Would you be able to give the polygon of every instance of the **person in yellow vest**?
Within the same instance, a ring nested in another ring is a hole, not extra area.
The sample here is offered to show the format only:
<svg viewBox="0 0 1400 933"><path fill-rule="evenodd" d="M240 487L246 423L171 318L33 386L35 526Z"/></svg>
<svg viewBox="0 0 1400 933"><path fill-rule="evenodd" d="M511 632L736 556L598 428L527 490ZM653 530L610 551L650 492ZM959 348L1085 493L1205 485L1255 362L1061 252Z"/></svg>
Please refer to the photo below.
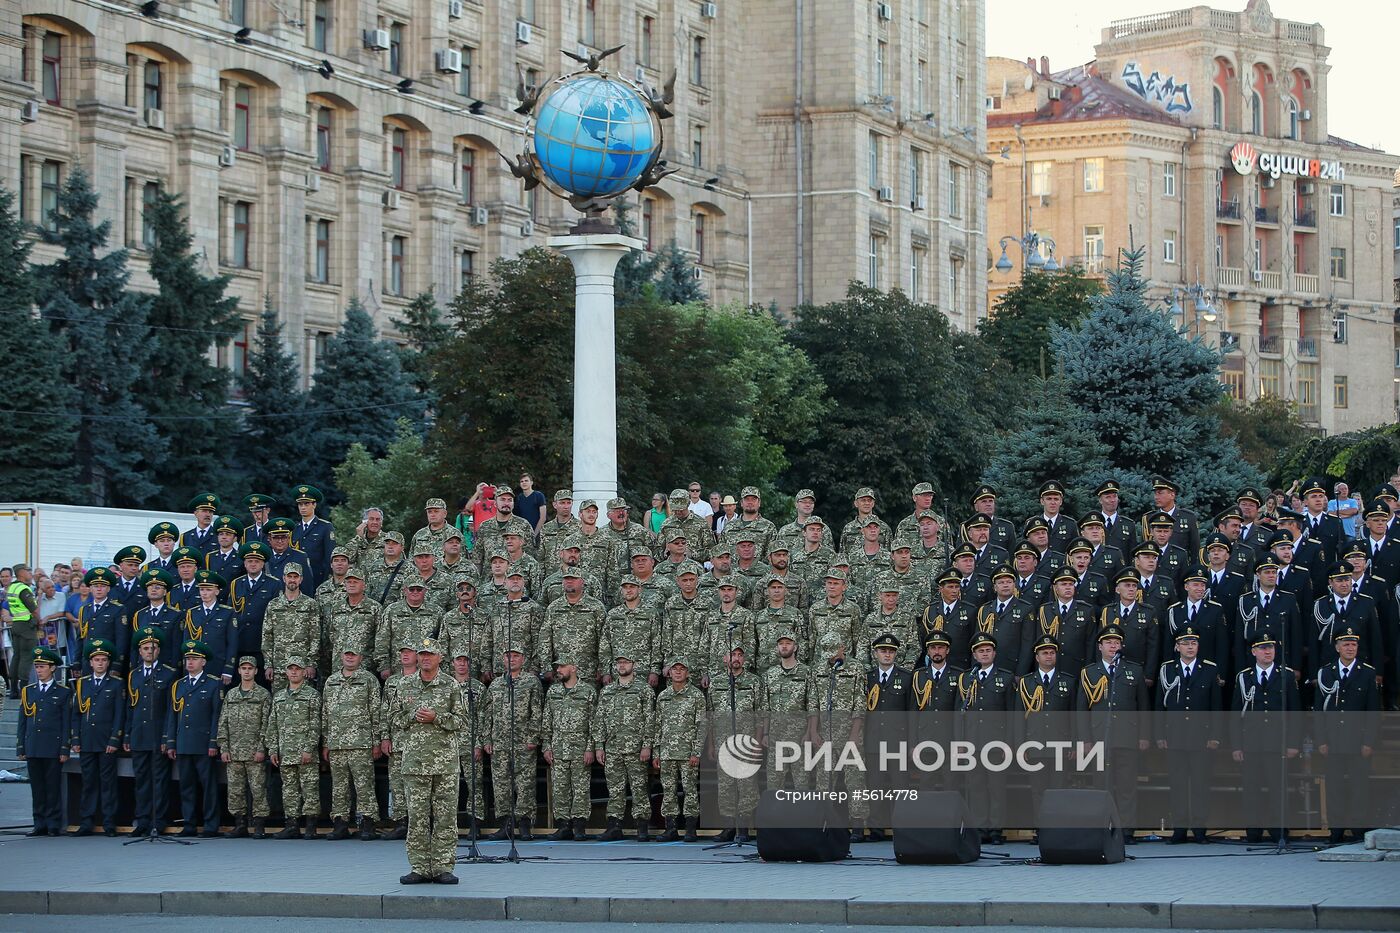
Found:
<svg viewBox="0 0 1400 933"><path fill-rule="evenodd" d="M8 605L10 638L14 662L13 690L17 692L30 682L35 649L38 643L38 614L37 599L34 593L32 572L27 564L20 563L13 566L14 579L8 585L5 593Z"/></svg>

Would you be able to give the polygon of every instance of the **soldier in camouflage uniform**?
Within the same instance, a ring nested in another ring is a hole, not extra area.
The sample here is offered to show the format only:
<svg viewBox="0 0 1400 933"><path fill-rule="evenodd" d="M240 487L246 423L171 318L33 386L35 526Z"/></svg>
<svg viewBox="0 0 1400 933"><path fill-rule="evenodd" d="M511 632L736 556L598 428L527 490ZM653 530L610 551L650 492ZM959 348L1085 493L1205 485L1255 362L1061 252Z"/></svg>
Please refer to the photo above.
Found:
<svg viewBox="0 0 1400 933"><path fill-rule="evenodd" d="M518 823L514 828L516 838L527 841L533 838L530 828L535 815L537 770L537 747L540 739L543 699L540 678L524 672L525 646L519 642L505 642L504 660L507 673L494 679L486 690L482 713L485 738L483 748L491 760L495 814L501 827L487 839L506 840L513 830L508 816L513 812Z"/></svg>
<svg viewBox="0 0 1400 933"><path fill-rule="evenodd" d="M845 552L856 546L862 537L862 527L868 518L875 517L881 528L879 540L882 547L888 548L893 538L890 527L874 513L876 498L872 487L861 487L856 492L853 501L857 515L843 527L839 540L840 551Z"/></svg>
<svg viewBox="0 0 1400 933"><path fill-rule="evenodd" d="M673 578L656 574L656 559L652 549L634 545L630 553L631 574L637 579L641 592L642 602L659 610L663 609L667 600L678 592Z"/></svg>
<svg viewBox="0 0 1400 933"><path fill-rule="evenodd" d="M616 555L619 560L618 574L628 573L632 550L637 547L648 548L653 547L653 537L650 532L638 523L630 521L628 506L625 499L617 497L606 502L608 523L601 529L618 544Z"/></svg>
<svg viewBox="0 0 1400 933"><path fill-rule="evenodd" d="M403 641L398 644L398 671L385 680L380 722L386 734L380 750L389 758L388 773L390 796L389 812L395 828L383 838L394 840L406 839L407 834L407 803L402 771L402 748L396 726L390 712L398 691L402 686L417 677L417 646L411 642Z"/></svg>
<svg viewBox="0 0 1400 933"><path fill-rule="evenodd" d="M685 534L687 545L687 554L691 559L703 563L709 559L710 548L714 545L715 541L709 521L690 512L689 507L689 497L685 490L677 488L672 490L669 498L670 514L659 531L659 536L664 542L669 533L675 530L680 530Z"/></svg>
<svg viewBox="0 0 1400 933"><path fill-rule="evenodd" d="M553 504L554 516L543 524L540 529L537 555L546 575L559 571L559 546L561 541L577 534L578 522L572 513L572 492L566 489L560 489L553 494Z"/></svg>
<svg viewBox="0 0 1400 933"><path fill-rule="evenodd" d="M377 557L367 558L361 566L367 577L367 594L382 605L397 599L403 579L414 572L414 567L404 554L403 537L397 532L385 532L383 546Z"/></svg>
<svg viewBox="0 0 1400 933"><path fill-rule="evenodd" d="M455 527L450 527L444 540L442 558L436 563L438 574L445 575L453 587L451 591L455 593L455 583L465 578L476 579L477 573L475 563L465 554L463 536L461 531Z"/></svg>
<svg viewBox="0 0 1400 933"><path fill-rule="evenodd" d="M591 684L580 680L575 659L567 655L562 655L554 661L556 676L545 697L543 710L541 737L544 759L550 770L555 831L545 838L551 841L587 841L586 824L591 811L590 790L591 767L594 760L592 732L596 691Z"/></svg>
<svg viewBox="0 0 1400 933"><path fill-rule="evenodd" d="M681 811L680 793L685 797L685 842L696 842L700 807L698 792L698 767L706 736L706 698L699 688L689 682L690 660L683 655L669 658L669 685L657 696L652 737L653 764L660 772L663 799L661 809L667 825L660 841L675 841L679 836L677 825Z"/></svg>
<svg viewBox="0 0 1400 933"><path fill-rule="evenodd" d="M293 560L282 567L284 592L269 603L263 621L261 646L265 667L265 677L272 686L274 697L288 683L283 673L291 657L302 657L305 668L303 672L308 680L317 677L314 664L321 651L321 609L318 600L301 592L302 566Z"/></svg>
<svg viewBox="0 0 1400 933"><path fill-rule="evenodd" d="M896 527L894 533L895 538L905 538L911 540L918 536L918 516L924 511L932 511L934 492L933 486L927 482L921 482L916 484L911 492L911 498L914 506L911 514L902 518ZM939 525L944 524L943 518L939 516Z"/></svg>
<svg viewBox="0 0 1400 933"><path fill-rule="evenodd" d="M408 793L408 830L406 848L411 873L400 877L400 884L456 884L458 880L452 870L455 860L459 771L459 733L467 707L455 680L440 670L441 652L435 639L425 637L418 646L418 674L400 685L389 710L403 747L404 783Z"/></svg>
<svg viewBox="0 0 1400 933"><path fill-rule="evenodd" d="M879 607L866 615L857 637L857 642L868 647L859 658L859 663L867 668L875 666L876 660L869 652L869 646L875 638L884 633L893 633L902 645L895 663L899 666L911 669L918 664L921 651L917 648L922 637L919 627L919 613L911 606L901 605L901 588L898 582L887 580L879 588Z"/></svg>
<svg viewBox="0 0 1400 933"><path fill-rule="evenodd" d="M712 597L717 596L717 589L722 580L731 579L737 584L738 601L742 605L748 594L748 582L741 578L734 576L732 568L732 547L728 541L720 541L711 550L711 567L700 577L699 586L701 591Z"/></svg>
<svg viewBox="0 0 1400 933"><path fill-rule="evenodd" d="M712 676L708 696L708 707L713 728L710 756L713 761L715 750L732 735L758 736L762 718L764 691L763 682L746 668L748 664L743 646L736 645L726 658L726 672ZM716 772L716 797L720 814L733 820L738 827L729 826L720 834L719 842L750 841L749 831L760 794L756 776L741 780L731 777L720 767Z"/></svg>
<svg viewBox="0 0 1400 933"><path fill-rule="evenodd" d="M738 582L731 577L720 582L714 604L704 617L699 658L702 687L709 689L717 679L727 681L728 657L733 649L741 649L748 669L755 663L749 659L757 656L757 636L753 614L738 603Z"/></svg>
<svg viewBox="0 0 1400 933"><path fill-rule="evenodd" d="M368 565L382 559L384 545L383 524L384 517L382 509L372 507L365 510L363 519L356 529L356 534L343 545L348 552L351 564L368 572Z"/></svg>
<svg viewBox="0 0 1400 933"><path fill-rule="evenodd" d="M485 820L485 797L483 784L484 768L482 764L483 747L481 714L485 685L472 674L472 658L465 643L461 643L452 653L453 678L461 691L465 704L463 721L458 733L459 756L462 779L467 784L471 838L475 840L479 823Z"/></svg>
<svg viewBox="0 0 1400 933"><path fill-rule="evenodd" d="M423 583L426 591L425 604L440 613L454 605L456 596L452 576L440 570L437 566L437 554L429 543L419 541L412 549L411 555L413 571L406 570L398 582L400 591L399 598L402 598L402 590L406 588L409 581L418 580ZM392 595L390 599L385 602L386 606L392 605L395 599Z"/></svg>
<svg viewBox="0 0 1400 933"><path fill-rule="evenodd" d="M511 527L502 534L501 542L504 547L509 567L520 569L525 575L527 592L534 598L539 599L543 591L545 575L542 564L526 551L525 545L526 539L520 528Z"/></svg>
<svg viewBox="0 0 1400 933"><path fill-rule="evenodd" d="M372 671L378 670L382 678L387 678L391 672L387 667L379 668L373 657L382 606L367 595L364 572L356 566L346 572L344 592L329 600L318 599L321 608L323 632L321 657L329 671L331 661L340 658L346 650L353 650L362 660L362 666Z"/></svg>
<svg viewBox="0 0 1400 933"><path fill-rule="evenodd" d="M517 528L525 541L533 541L534 529L523 519L514 513L514 493L508 485L497 485L496 490L497 514L493 517L480 522L476 529L475 552L481 555L483 561L495 544L501 543L505 532L509 528Z"/></svg>
<svg viewBox="0 0 1400 933"><path fill-rule="evenodd" d="M762 676L763 697L762 706L765 712L765 734L767 745L766 768L766 784L769 789L781 789L789 779L794 790L805 790L810 784L810 773L803 768L789 765L780 770L777 766L776 753L778 741L801 742L815 734L818 707L810 669L798 659L798 633L789 625L775 625L773 635L776 646L777 662L765 670Z"/></svg>
<svg viewBox="0 0 1400 933"><path fill-rule="evenodd" d="M741 531L734 536L734 556L731 572L737 576L742 584L740 590L740 599L745 608L756 609L761 607L763 598L762 581L771 571L768 563L758 557L756 536L751 532ZM776 533L769 539L770 547L779 546ZM781 545L785 550L787 545Z"/></svg>
<svg viewBox="0 0 1400 933"><path fill-rule="evenodd" d="M428 525L415 531L409 547L415 553L420 546L427 546L436 557L442 557L443 545L449 531L455 527L448 521L446 502L440 498L429 498L425 503L425 513Z"/></svg>
<svg viewBox="0 0 1400 933"><path fill-rule="evenodd" d="M383 670L389 669L392 645L421 644L423 638L436 637L442 614L442 608L427 602L428 591L426 582L415 575L405 585L403 599L388 605L383 612L376 634L375 656L377 665Z"/></svg>
<svg viewBox="0 0 1400 933"><path fill-rule="evenodd" d="M558 557L559 569L531 590L527 581L527 591L533 600L546 608L564 594L564 573L569 570L575 570L583 574L585 594L601 602L604 595L602 579L597 575L586 572L582 565L583 542L578 537L569 537L560 541Z"/></svg>
<svg viewBox="0 0 1400 933"><path fill-rule="evenodd" d="M935 579L946 570L951 562L951 557L956 545L951 536L946 537L942 535L942 520L933 510L925 510L917 516L918 531L916 539L911 542L912 546L911 558L915 567L927 578L931 580Z"/></svg>
<svg viewBox="0 0 1400 933"><path fill-rule="evenodd" d="M834 567L825 572L823 583L826 595L810 607L807 614L808 639L805 660L819 669L823 660L840 658L850 660L853 666L859 666L866 650L858 641L857 635L863 622L859 607L846 597L846 581L844 570ZM815 648L830 641L827 636L831 636L840 653L827 656L820 655Z"/></svg>
<svg viewBox="0 0 1400 933"><path fill-rule="evenodd" d="M768 557L769 571L762 586L762 594L765 599L768 595L767 582L774 578L782 579L785 585L788 606L804 612L810 603L811 588L803 576L793 567L791 553L786 543L780 539L770 550Z"/></svg>
<svg viewBox="0 0 1400 933"><path fill-rule="evenodd" d="M807 628L803 614L789 602L788 585L782 577L774 575L767 578L764 587L766 593L765 606L755 613L755 636L757 653L754 666L760 673L779 662L779 639L782 631L789 631L799 646L804 642Z"/></svg>
<svg viewBox="0 0 1400 933"><path fill-rule="evenodd" d="M658 535L657 539L663 553L655 568L657 574L674 582L675 577L681 565L689 561L689 540L685 530L676 525Z"/></svg>
<svg viewBox="0 0 1400 933"><path fill-rule="evenodd" d="M839 653L845 646L837 632L828 632L821 635L815 646L813 711L816 715L818 741L832 743L834 752L842 748L847 741L854 742L857 748L862 747L866 700L867 669L858 664L846 663L836 666ZM817 789L824 790L832 788L839 774L851 796L848 813L853 823L852 842L865 838L861 828L870 815L869 802L860 796L866 785L865 773L858 767L834 767L839 758L834 758L832 771L825 775L817 775L815 781Z"/></svg>
<svg viewBox="0 0 1400 933"><path fill-rule="evenodd" d="M439 641L444 650L455 662L458 657L468 657L474 660L479 659L484 662L493 656L492 625L485 613L477 610L472 603L475 595L475 584L471 579L463 577L457 581L458 605L442 616L439 629ZM484 675L486 679L490 679L489 664Z"/></svg>
<svg viewBox="0 0 1400 933"><path fill-rule="evenodd" d="M608 788L607 829L601 837L602 842L623 839L621 824L626 812L626 796L630 787L639 842L649 841L649 822L651 814L648 764L651 757L651 743L654 732L655 697L651 687L639 678L633 661L624 648L614 650L616 676L603 689L598 700L593 729L595 757L603 766Z"/></svg>
<svg viewBox="0 0 1400 933"><path fill-rule="evenodd" d="M564 570L564 594L549 605L545 612L541 661L551 669L557 667L559 657L568 657L572 660L579 676L585 683L596 684L601 674L598 650L607 611L600 600L583 593L584 575L577 567Z"/></svg>
<svg viewBox="0 0 1400 933"><path fill-rule="evenodd" d="M891 547L889 565L876 575L871 588L873 598L878 598L881 588L887 585L896 585L900 591L900 606L917 613L932 600L932 581L923 570L915 566L912 560L913 541L898 536Z"/></svg>
<svg viewBox="0 0 1400 933"><path fill-rule="evenodd" d="M735 542L739 533L748 533L754 537L758 556L762 558L766 557L771 546L778 539L778 528L774 523L760 514L761 499L758 487L746 486L741 490L739 515L725 526L724 538Z"/></svg>
<svg viewBox="0 0 1400 933"><path fill-rule="evenodd" d="M331 840L347 840L352 826L358 825L359 838L368 841L379 838L373 824L379 809L375 791L374 762L381 754L380 748L384 731L381 723L382 699L379 681L373 674L361 668L362 656L353 648L341 653L341 669L326 679L322 699L323 742L322 757L329 765L332 788L331 812L333 831L327 838ZM351 808L352 785L357 808Z"/></svg>
<svg viewBox="0 0 1400 933"><path fill-rule="evenodd" d="M809 518L804 528L802 542L791 552L791 565L793 572L802 577L807 585L814 588L819 586L825 571L836 556L836 551L822 543L821 531L826 527L823 518L814 515Z"/></svg>
<svg viewBox="0 0 1400 933"><path fill-rule="evenodd" d="M579 515L580 525L576 536L581 546L580 567L588 575L597 579L602 587L602 599L606 606L615 601L621 574L622 546L615 537L597 525L599 510L595 500L587 499L581 504Z"/></svg>
<svg viewBox="0 0 1400 933"><path fill-rule="evenodd" d="M227 834L231 838L246 838L249 834L249 812L250 808L254 838L264 838L266 818L269 814L266 786L267 775L265 735L272 704L271 694L255 681L258 660L250 655L238 658L239 683L225 694L223 698L216 740L226 767L228 809L235 819L234 829Z"/></svg>
<svg viewBox="0 0 1400 933"><path fill-rule="evenodd" d="M341 596L345 593L344 577L351 565L349 550L341 545L332 550L330 560L331 575L318 585L316 597L319 602L323 603L333 598Z"/></svg>
<svg viewBox="0 0 1400 933"><path fill-rule="evenodd" d="M486 559L487 570L484 576L479 578L477 587L478 605L488 607L495 605L505 598L509 561L503 546L496 544L492 552ZM522 593L524 584L524 577L522 571Z"/></svg>
<svg viewBox="0 0 1400 933"><path fill-rule="evenodd" d="M856 545L844 554L849 566L849 584L868 595L877 575L889 565L890 552L879 543L880 528L879 521L872 516L863 522L860 539ZM861 602L862 611L869 611L872 607Z"/></svg>
<svg viewBox="0 0 1400 933"><path fill-rule="evenodd" d="M694 561L686 561L677 572L676 577L679 592L668 600L663 611L659 650L663 658L682 656L690 659L698 656L703 646L701 642L705 617L713 606L713 601L698 590L698 582L702 569Z"/></svg>
<svg viewBox="0 0 1400 933"><path fill-rule="evenodd" d="M789 548L794 550L800 547L804 539L803 530L815 511L815 493L810 489L798 489L794 499L796 514L795 520L779 528L777 535L778 540L785 542ZM824 524L821 543L834 550L834 543L829 529ZM772 545L770 544L769 554L771 555Z"/></svg>
<svg viewBox="0 0 1400 933"><path fill-rule="evenodd" d="M653 689L660 684L661 663L658 645L661 625L660 606L643 602L640 583L635 576L628 574L621 578L621 602L606 615L599 643L599 659L626 657L630 667ZM611 676L604 676L605 684Z"/></svg>
<svg viewBox="0 0 1400 933"><path fill-rule="evenodd" d="M273 838L290 839L298 834L298 821L304 818L304 839L317 839L316 826L320 810L318 753L321 743L321 701L319 693L306 680L307 658L292 654L285 659L286 684L273 695L265 742L272 763L281 773L285 828Z"/></svg>
<svg viewBox="0 0 1400 933"><path fill-rule="evenodd" d="M492 624L492 643L499 655L493 659L496 675L503 671L503 646L513 643L520 645L524 656L525 670L537 672L545 669L541 665L545 607L525 594L523 572L513 569L507 573L505 595L482 605L481 609L487 612Z"/></svg>

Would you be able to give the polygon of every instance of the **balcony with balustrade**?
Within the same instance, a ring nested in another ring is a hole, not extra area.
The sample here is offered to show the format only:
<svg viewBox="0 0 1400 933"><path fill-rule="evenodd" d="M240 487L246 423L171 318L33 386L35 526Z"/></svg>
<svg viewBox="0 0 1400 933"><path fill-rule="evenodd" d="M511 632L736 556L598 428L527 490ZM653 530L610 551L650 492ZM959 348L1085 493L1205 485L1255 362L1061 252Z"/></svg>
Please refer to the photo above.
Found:
<svg viewBox="0 0 1400 933"><path fill-rule="evenodd" d="M1256 223L1261 223L1275 225L1279 224L1279 209L1276 207L1267 207L1261 206L1254 208L1254 216Z"/></svg>
<svg viewBox="0 0 1400 933"><path fill-rule="evenodd" d="M1217 285L1221 288L1243 288L1245 283L1245 269L1237 267L1222 267L1217 268Z"/></svg>
<svg viewBox="0 0 1400 933"><path fill-rule="evenodd" d="M1292 273L1292 291L1299 294L1308 295L1320 295L1320 280L1318 275L1312 274Z"/></svg>
<svg viewBox="0 0 1400 933"><path fill-rule="evenodd" d="M1228 199L1229 200L1218 199L1216 213L1218 219L1238 221L1241 219L1241 205L1238 198Z"/></svg>
<svg viewBox="0 0 1400 933"><path fill-rule="evenodd" d="M1259 274L1258 286L1262 289L1268 291L1283 291L1283 274L1278 271L1273 271L1263 270Z"/></svg>
<svg viewBox="0 0 1400 933"><path fill-rule="evenodd" d="M1191 8L1156 13L1114 20L1104 34L1105 40L1121 40L1165 33L1190 31L1199 29L1230 34L1241 34L1243 13L1213 9L1203 6ZM1276 19L1274 26L1277 38L1308 45L1321 45L1324 41L1321 28L1313 24Z"/></svg>
<svg viewBox="0 0 1400 933"><path fill-rule="evenodd" d="M1297 343L1297 353L1299 358L1314 361L1319 358L1319 348L1317 338L1300 338Z"/></svg>

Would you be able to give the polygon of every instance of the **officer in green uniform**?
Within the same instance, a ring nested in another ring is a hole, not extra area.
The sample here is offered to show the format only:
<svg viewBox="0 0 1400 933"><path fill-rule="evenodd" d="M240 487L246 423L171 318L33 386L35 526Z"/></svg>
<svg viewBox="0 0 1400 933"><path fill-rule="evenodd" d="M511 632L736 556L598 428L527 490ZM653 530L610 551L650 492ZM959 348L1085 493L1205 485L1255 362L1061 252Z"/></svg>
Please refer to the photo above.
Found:
<svg viewBox="0 0 1400 933"><path fill-rule="evenodd" d="M378 678L362 668L362 655L354 647L342 650L340 669L326 679L322 696L322 715L323 729L322 758L330 767L332 791L331 815L334 828L327 838L336 841L349 838L351 828L357 826L360 840L369 841L379 838L372 823L379 809L375 791L374 761L379 758L383 731L380 720L382 697ZM350 806L352 790L356 807Z"/></svg>
<svg viewBox="0 0 1400 933"><path fill-rule="evenodd" d="M87 659L92 673L74 680L72 700L70 754L79 756L82 774L81 823L72 835L85 836L92 835L100 796L105 836L115 836L118 801L117 753L121 747L125 723L125 684L110 672L113 648L102 640L93 640L88 644Z"/></svg>
<svg viewBox="0 0 1400 933"><path fill-rule="evenodd" d="M713 761L717 748L733 735L758 736L764 708L764 687L759 677L747 669L746 646L736 643L725 658L725 673L712 675L707 699L713 734L708 755ZM758 775L744 779L735 778L719 767L716 772L716 798L720 815L725 818L726 828L721 832L719 841L750 841L749 831L759 799Z"/></svg>
<svg viewBox="0 0 1400 933"><path fill-rule="evenodd" d="M203 837L212 839L219 835L219 807L218 786L214 760L218 757L217 730L222 704L223 690L219 681L204 672L210 649L200 641L191 639L182 644L186 674L171 685L171 702L166 718L163 747L171 760L176 762L184 825L180 836L199 835L202 815ZM196 805L202 795L202 812Z"/></svg>
<svg viewBox="0 0 1400 933"><path fill-rule="evenodd" d="M684 656L669 658L668 666L670 682L657 698L652 741L654 766L660 773L663 799L661 810L667 824L661 841L674 841L679 838L678 823L682 813L681 793L684 794L685 842L696 842L699 814L698 767L706 735L706 700L704 694L689 681L690 659Z"/></svg>
<svg viewBox="0 0 1400 933"><path fill-rule="evenodd" d="M21 685L16 757L27 764L31 787L33 828L27 835L31 837L45 835L60 836L62 822L61 771L69 756L71 732L71 692L66 686L56 683L53 674L60 662L58 654L47 647L32 648L31 660L37 682Z"/></svg>
<svg viewBox="0 0 1400 933"><path fill-rule="evenodd" d="M543 696L539 677L524 672L525 653L520 642L507 642L504 652L504 674L492 680L486 692L483 713L485 739L484 750L491 759L492 779L495 813L500 826L487 840L505 840L512 835L525 842L533 839L531 825L535 816L537 769L537 751L542 726ZM509 818L513 811L516 823L512 824Z"/></svg>

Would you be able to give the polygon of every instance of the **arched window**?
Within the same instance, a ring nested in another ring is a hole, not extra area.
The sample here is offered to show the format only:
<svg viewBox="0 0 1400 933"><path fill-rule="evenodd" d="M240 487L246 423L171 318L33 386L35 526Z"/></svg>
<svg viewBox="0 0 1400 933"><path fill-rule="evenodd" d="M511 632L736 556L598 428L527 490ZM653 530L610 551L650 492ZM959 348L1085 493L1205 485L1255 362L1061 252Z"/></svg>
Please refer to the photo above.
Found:
<svg viewBox="0 0 1400 933"><path fill-rule="evenodd" d="M1258 91L1251 92L1251 132L1256 135L1262 135L1263 131L1263 115L1262 100Z"/></svg>
<svg viewBox="0 0 1400 933"><path fill-rule="evenodd" d="M1224 116L1225 106L1224 95L1222 91L1219 87L1212 87L1212 128L1219 130L1224 128Z"/></svg>

